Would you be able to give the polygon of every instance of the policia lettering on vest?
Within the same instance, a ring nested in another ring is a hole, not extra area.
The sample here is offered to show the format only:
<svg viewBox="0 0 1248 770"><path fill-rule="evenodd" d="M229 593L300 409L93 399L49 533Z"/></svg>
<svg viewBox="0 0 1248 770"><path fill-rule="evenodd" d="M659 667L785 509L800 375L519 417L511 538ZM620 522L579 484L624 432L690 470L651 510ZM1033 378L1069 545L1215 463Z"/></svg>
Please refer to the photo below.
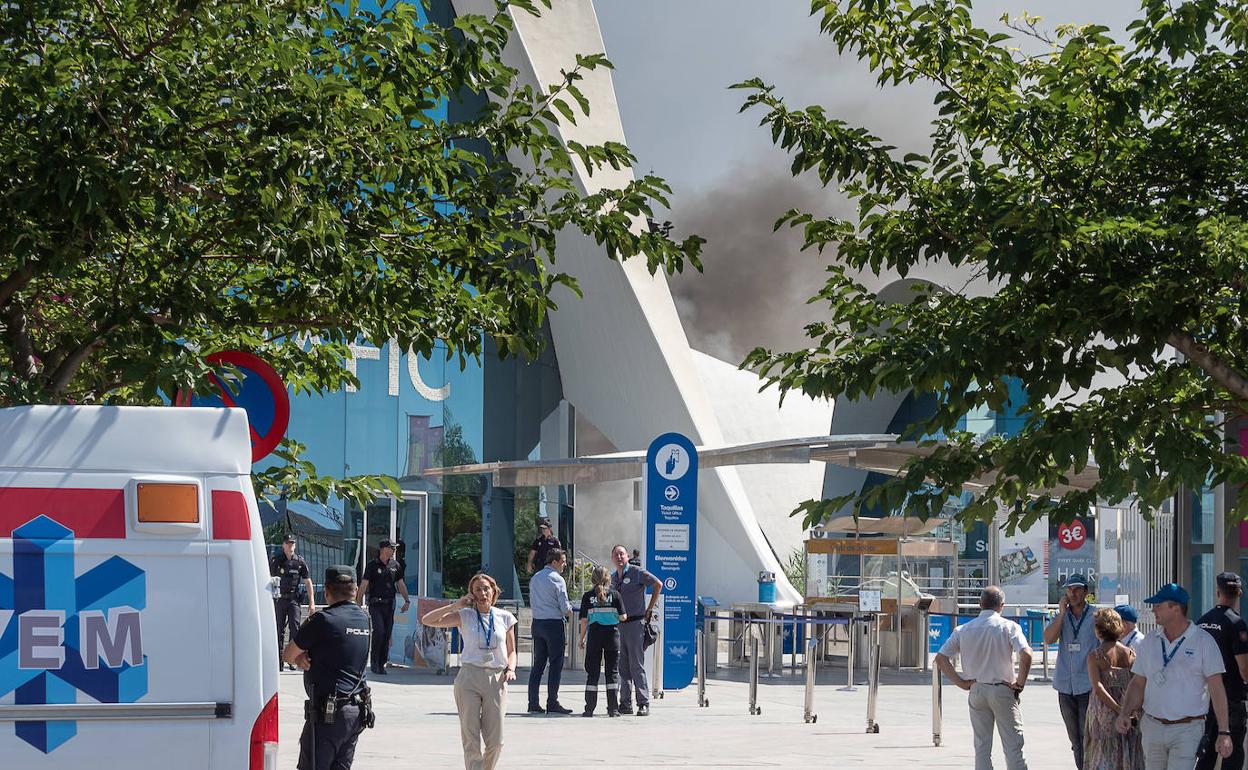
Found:
<svg viewBox="0 0 1248 770"><path fill-rule="evenodd" d="M364 676L364 668L368 660L372 630L368 614L354 602L357 589L354 570L350 566L336 565L325 570L325 593L328 606L305 622L283 652L283 659L304 671L304 683L308 698L305 704L305 724L300 740L299 770L345 770L351 767L358 738L363 729L373 727L375 722L371 701L371 694Z"/></svg>

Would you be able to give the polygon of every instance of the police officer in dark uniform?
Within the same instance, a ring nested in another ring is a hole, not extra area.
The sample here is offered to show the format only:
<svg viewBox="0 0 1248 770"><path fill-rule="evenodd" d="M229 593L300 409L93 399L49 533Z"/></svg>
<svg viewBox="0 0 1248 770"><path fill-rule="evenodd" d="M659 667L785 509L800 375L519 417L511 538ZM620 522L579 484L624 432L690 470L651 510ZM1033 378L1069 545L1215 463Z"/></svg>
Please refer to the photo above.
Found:
<svg viewBox="0 0 1248 770"><path fill-rule="evenodd" d="M370 625L368 615L353 601L356 595L355 572L349 565L334 565L326 570L325 580L326 608L310 617L283 651L283 659L304 671L304 686L309 698L305 703L305 724L300 739L298 770L347 770L351 767L358 738L363 729L373 726L371 695L364 677L364 668L369 655Z"/></svg>
<svg viewBox="0 0 1248 770"><path fill-rule="evenodd" d="M277 636L279 660L283 651L286 629L292 640L302 621L299 602L299 591L301 584L307 594L309 617L316 612L314 591L306 561L295 553L297 539L289 532L284 538L283 551L272 558L269 565L271 576L278 578L278 592L274 599L277 628Z"/></svg>
<svg viewBox="0 0 1248 770"><path fill-rule="evenodd" d="M553 535L552 527L550 519L546 517L540 517L538 521L539 533L531 545L527 561L528 572L533 575L535 568L539 570L544 568L547 564L547 555L552 549L562 549L559 539Z"/></svg>
<svg viewBox="0 0 1248 770"><path fill-rule="evenodd" d="M1248 696L1248 686L1244 683L1248 676L1248 626L1238 612L1243 583L1239 575L1225 571L1216 577L1216 606L1201 617L1196 623L1214 637L1222 654L1225 671L1223 678L1228 708L1228 727L1233 748L1231 755L1222 760L1222 770L1244 770L1244 740L1248 727L1245 700ZM1196 770L1212 770L1218 758L1215 748L1218 735L1218 726L1211 707L1210 717L1205 720L1206 732L1197 754Z"/></svg>
<svg viewBox="0 0 1248 770"><path fill-rule="evenodd" d="M401 611L406 612L410 605L410 600L399 562L394 557L395 549L390 540L382 540L379 545L379 557L366 565L357 595L357 602L362 603L366 594L374 632L372 640L371 670L378 675L386 675L386 666L394 622L396 590L403 595L404 601Z"/></svg>

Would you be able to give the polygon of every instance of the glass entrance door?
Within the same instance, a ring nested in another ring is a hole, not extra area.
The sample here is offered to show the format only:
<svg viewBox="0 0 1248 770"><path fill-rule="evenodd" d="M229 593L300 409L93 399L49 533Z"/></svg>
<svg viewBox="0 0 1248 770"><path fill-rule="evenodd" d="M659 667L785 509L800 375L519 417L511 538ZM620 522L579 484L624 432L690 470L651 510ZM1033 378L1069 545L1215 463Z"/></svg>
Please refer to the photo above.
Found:
<svg viewBox="0 0 1248 770"><path fill-rule="evenodd" d="M402 578L412 596L441 596L441 561L440 534L432 535L427 492L404 489L402 496L398 498L388 496L376 499L362 510L353 505L349 515L346 539L346 555L353 559L358 573L362 574L365 564L379 557L379 544L385 539L395 543L395 558L400 563Z"/></svg>

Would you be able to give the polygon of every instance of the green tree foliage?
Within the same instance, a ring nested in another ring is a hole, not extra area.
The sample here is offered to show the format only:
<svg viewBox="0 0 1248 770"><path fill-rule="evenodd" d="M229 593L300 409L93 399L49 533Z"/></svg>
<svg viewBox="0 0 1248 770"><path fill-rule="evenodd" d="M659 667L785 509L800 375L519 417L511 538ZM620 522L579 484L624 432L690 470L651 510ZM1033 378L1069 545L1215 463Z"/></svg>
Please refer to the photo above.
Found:
<svg viewBox="0 0 1248 770"><path fill-rule="evenodd" d="M936 414L911 428L919 435L948 435L949 444L910 465L904 475L861 496L804 505L809 522L850 503L857 512L875 504L931 516L972 477L992 480L964 515L987 519L1001 506L1011 511L1011 524L1028 525L1043 514L1069 520L1100 498L1115 503L1137 494L1144 507L1155 506L1186 485L1248 482L1248 464L1224 444L1224 425L1248 404L1248 347L1246 275L1248 192L1248 12L1238 2L1145 0L1123 43L1101 26L1059 26L1049 33L1034 17L1006 20L1008 32L991 33L972 24L969 0L914 3L901 0L814 0L812 10L837 48L868 63L884 87L921 82L935 85L937 113L927 154L904 154L817 106L794 110L762 80L738 84L750 92L743 109L760 108L777 144L791 153L793 173L813 172L857 203L857 215L846 220L791 210L776 224L803 227L807 246L836 251L828 282L813 301L827 305L828 316L808 326L811 348L795 352L754 351L745 362L781 388L824 397L868 398L881 391L936 393ZM913 302L885 303L855 279L865 273L906 275L926 263L950 264L994 287L980 296L951 287L919 292ZM959 418L982 406L998 410L1007 403L1009 378L1020 379L1033 400L1029 420L1019 436L982 440L956 430ZM1092 491L1045 495L1093 461L1101 479Z"/></svg>
<svg viewBox="0 0 1248 770"><path fill-rule="evenodd" d="M170 0L49 0L0 4L0 306L0 403L158 404L177 388L204 387L203 354L224 349L252 350L273 363L296 392L325 392L356 381L342 366L350 344L362 339L428 355L440 339L461 362L480 355L487 334L503 355L533 354L556 289L577 285L555 266L556 233L568 227L590 234L611 258L643 257L652 272L698 266L699 238L674 241L637 226L669 192L663 180L650 176L590 195L577 188L572 169L630 166L634 157L619 143L588 146L560 140L558 125L589 113L578 84L586 71L611 66L601 54L577 57L548 91L528 86L501 59L515 12L537 13L533 0L501 0L492 16L462 15L449 27L421 23L415 5L383 0L379 13L328 0ZM285 471L286 485L307 486L307 467ZM448 103L464 114L453 124L437 114ZM299 344L309 335L320 337L322 345Z"/></svg>

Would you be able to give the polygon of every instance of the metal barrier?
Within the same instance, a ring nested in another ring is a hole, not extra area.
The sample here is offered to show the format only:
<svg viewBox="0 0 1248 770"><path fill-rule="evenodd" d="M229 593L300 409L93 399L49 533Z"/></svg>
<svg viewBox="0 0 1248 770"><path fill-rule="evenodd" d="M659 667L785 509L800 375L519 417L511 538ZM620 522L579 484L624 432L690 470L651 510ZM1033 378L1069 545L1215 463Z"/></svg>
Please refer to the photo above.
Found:
<svg viewBox="0 0 1248 770"><path fill-rule="evenodd" d="M750 634L751 643L750 669L749 686L749 712L752 716L761 714L761 708L757 704L759 669L759 647L757 635Z"/></svg>
<svg viewBox="0 0 1248 770"><path fill-rule="evenodd" d="M857 636L853 619L847 625L848 632L847 681L845 686L837 689L841 691L856 692L856 687L854 682L855 664L855 637Z"/></svg>
<svg viewBox="0 0 1248 770"><path fill-rule="evenodd" d="M703 629L698 629L697 634L697 664L696 668L697 680L697 692L698 706L704 708L709 706L709 701L706 696L706 687L707 635ZM704 623L709 622L709 618L704 618Z"/></svg>
<svg viewBox="0 0 1248 770"><path fill-rule="evenodd" d="M816 665L817 657L814 653L818 642L812 639L807 639L805 659L806 667L805 701L804 708L804 723L811 724L817 722L817 714L813 712L814 698L814 688L816 677ZM793 652L796 658L796 645Z"/></svg>
<svg viewBox="0 0 1248 770"><path fill-rule="evenodd" d="M942 686L941 673L938 666L932 666L932 740L935 747L941 746L941 738L943 717L942 698Z"/></svg>
<svg viewBox="0 0 1248 770"><path fill-rule="evenodd" d="M875 718L877 713L880 658L880 638L878 618L872 617L869 626L868 693L866 733L880 733L880 727Z"/></svg>

